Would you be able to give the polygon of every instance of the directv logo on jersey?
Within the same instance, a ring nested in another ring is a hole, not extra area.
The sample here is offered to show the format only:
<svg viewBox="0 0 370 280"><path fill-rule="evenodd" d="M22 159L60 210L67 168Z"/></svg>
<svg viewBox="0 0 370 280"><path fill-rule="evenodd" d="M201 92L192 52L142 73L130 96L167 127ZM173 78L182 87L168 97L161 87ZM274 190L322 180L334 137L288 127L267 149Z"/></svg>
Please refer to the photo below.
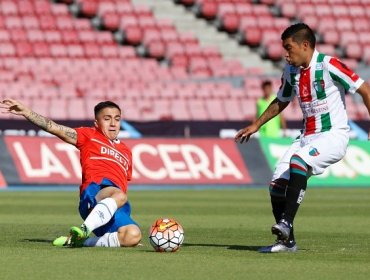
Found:
<svg viewBox="0 0 370 280"><path fill-rule="evenodd" d="M313 86L317 93L318 92L323 92L325 88L325 84L324 80L316 80L313 82Z"/></svg>
<svg viewBox="0 0 370 280"><path fill-rule="evenodd" d="M316 148L312 147L310 147L309 154L311 156L318 156L320 154L318 150Z"/></svg>

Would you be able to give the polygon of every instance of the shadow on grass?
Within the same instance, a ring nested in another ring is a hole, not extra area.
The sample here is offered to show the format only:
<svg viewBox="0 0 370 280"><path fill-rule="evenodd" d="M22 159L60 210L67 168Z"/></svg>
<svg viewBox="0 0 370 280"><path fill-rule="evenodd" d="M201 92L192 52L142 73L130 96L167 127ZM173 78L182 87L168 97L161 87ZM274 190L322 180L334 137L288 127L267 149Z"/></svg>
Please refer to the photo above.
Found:
<svg viewBox="0 0 370 280"><path fill-rule="evenodd" d="M197 244L185 243L181 246L186 247L217 247L224 248L230 250L238 250L255 251L259 251L257 250L263 246L253 246L235 245L216 244Z"/></svg>
<svg viewBox="0 0 370 280"><path fill-rule="evenodd" d="M46 239L40 239L34 238L36 239L24 239L20 241L23 242L27 242L42 243L52 243L53 241L54 240Z"/></svg>

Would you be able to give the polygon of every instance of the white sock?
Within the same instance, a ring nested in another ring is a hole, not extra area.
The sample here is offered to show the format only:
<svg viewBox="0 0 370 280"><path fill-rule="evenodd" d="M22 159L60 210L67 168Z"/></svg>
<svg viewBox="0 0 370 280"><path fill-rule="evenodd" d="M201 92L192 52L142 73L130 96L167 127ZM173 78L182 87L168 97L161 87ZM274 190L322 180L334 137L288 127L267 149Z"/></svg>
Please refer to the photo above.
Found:
<svg viewBox="0 0 370 280"><path fill-rule="evenodd" d="M88 216L83 224L87 227L88 231L90 232L96 229L97 228L102 226L109 222L112 217L116 211L117 209L117 205L114 199L109 197L102 200L96 205Z"/></svg>
<svg viewBox="0 0 370 280"><path fill-rule="evenodd" d="M118 232L114 232L112 233L107 233L100 237L91 237L85 240L84 245L86 247L120 247L120 243L118 237Z"/></svg>

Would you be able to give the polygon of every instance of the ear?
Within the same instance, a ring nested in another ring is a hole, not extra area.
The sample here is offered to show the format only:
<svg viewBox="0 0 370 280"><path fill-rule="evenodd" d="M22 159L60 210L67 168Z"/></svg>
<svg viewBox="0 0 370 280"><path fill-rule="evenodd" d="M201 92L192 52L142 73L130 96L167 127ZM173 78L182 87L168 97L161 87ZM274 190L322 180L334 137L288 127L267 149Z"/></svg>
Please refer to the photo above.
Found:
<svg viewBox="0 0 370 280"><path fill-rule="evenodd" d="M305 48L306 51L309 47L310 49L310 45L309 41L305 40L302 42L304 48Z"/></svg>
<svg viewBox="0 0 370 280"><path fill-rule="evenodd" d="M94 121L94 125L97 129L98 128L98 124L96 118Z"/></svg>

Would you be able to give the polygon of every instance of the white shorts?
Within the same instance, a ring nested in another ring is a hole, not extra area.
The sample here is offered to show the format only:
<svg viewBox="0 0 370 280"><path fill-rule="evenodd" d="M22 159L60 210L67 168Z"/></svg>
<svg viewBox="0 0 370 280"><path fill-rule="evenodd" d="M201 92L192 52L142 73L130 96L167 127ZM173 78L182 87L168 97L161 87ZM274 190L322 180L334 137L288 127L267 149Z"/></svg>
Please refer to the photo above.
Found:
<svg viewBox="0 0 370 280"><path fill-rule="evenodd" d="M288 150L277 164L272 179L273 180L280 178L289 180L290 176L289 170L291 157L296 154L304 160L309 167L309 175L319 175L323 173L327 167L341 160L344 156L346 152L349 140L349 136L348 131L343 129L344 130L332 130L312 135L304 136L302 135L294 141Z"/></svg>

